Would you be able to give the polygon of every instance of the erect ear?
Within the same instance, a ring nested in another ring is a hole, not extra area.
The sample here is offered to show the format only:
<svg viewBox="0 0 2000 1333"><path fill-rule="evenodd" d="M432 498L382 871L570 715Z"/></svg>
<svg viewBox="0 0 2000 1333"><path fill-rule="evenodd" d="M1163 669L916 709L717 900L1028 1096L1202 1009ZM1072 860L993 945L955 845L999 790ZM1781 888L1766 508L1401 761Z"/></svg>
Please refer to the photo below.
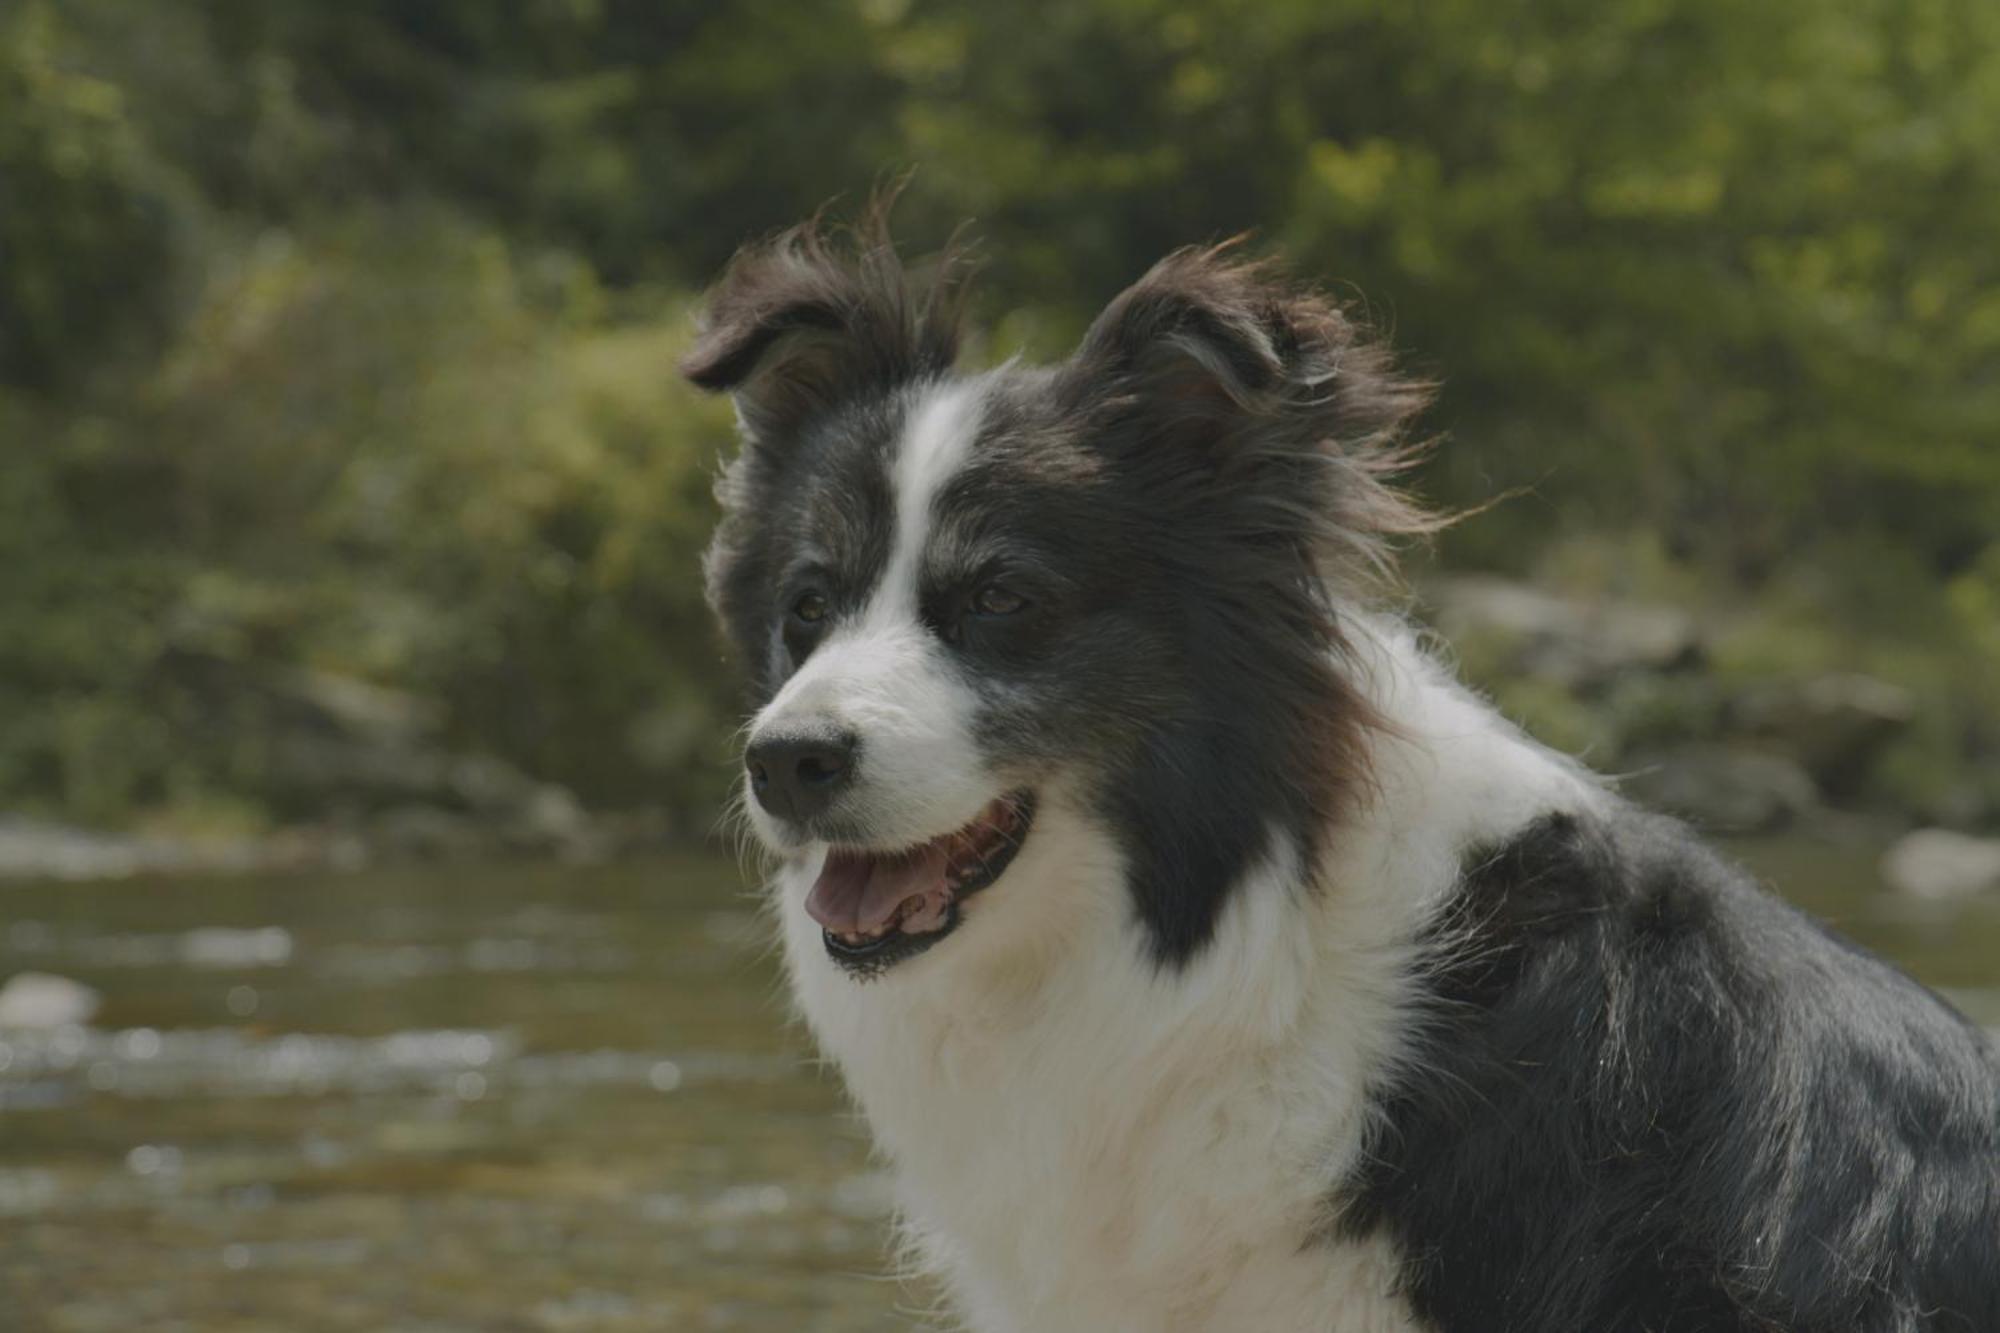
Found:
<svg viewBox="0 0 2000 1333"><path fill-rule="evenodd" d="M1232 420L1284 424L1313 436L1321 447L1381 445L1395 438L1426 402L1427 388L1394 373L1388 352L1332 302L1312 291L1287 283L1271 264L1236 257L1234 242L1173 252L1112 301L1091 326L1070 363L1068 381L1078 393L1121 404L1138 414L1172 418L1192 433Z"/></svg>
<svg viewBox="0 0 2000 1333"><path fill-rule="evenodd" d="M860 393L947 371L955 361L962 266L951 253L940 259L935 279L921 287L908 277L889 240L880 210L842 242L831 241L815 223L804 224L737 255L706 302L696 343L681 362L682 373L702 389L733 392L746 434L756 442L785 439L810 417Z"/></svg>
<svg viewBox="0 0 2000 1333"><path fill-rule="evenodd" d="M1404 436L1428 400L1428 386L1397 373L1387 347L1326 297L1285 280L1272 264L1241 259L1227 245L1176 251L1114 299L1092 325L1059 378L1088 440L1152 486L1155 503L1176 513L1183 532L1224 531L1304 552L1321 577L1371 581L1391 572L1395 539L1432 532L1444 525L1391 484L1424 453Z"/></svg>

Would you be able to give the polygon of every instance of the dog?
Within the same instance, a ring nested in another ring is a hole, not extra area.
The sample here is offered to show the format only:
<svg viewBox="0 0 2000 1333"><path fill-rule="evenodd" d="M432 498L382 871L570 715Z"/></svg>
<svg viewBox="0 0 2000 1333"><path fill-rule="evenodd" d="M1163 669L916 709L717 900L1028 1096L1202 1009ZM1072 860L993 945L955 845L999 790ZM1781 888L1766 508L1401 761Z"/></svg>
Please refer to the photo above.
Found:
<svg viewBox="0 0 2000 1333"><path fill-rule="evenodd" d="M1772 898L1678 823L1637 809L1576 763L1534 742L1457 682L1394 609L1393 552L1437 523L1397 487L1426 395L1354 315L1231 245L1172 253L1109 304L1065 361L966 372L957 365L966 265L949 254L920 276L903 268L880 222L837 234L811 223L739 253L708 297L683 373L735 401L742 449L723 470L706 586L749 688L743 805L773 864L768 894L796 1004L858 1103L893 1174L908 1253L979 1333L1779 1333L2000 1332L2000 1059L1988 1037L1923 987Z"/></svg>

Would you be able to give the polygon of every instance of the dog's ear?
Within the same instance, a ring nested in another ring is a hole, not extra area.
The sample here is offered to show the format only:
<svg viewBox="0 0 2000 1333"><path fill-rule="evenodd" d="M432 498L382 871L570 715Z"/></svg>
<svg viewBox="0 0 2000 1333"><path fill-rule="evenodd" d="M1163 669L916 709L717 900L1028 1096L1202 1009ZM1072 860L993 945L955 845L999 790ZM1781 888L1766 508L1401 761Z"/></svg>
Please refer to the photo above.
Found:
<svg viewBox="0 0 2000 1333"><path fill-rule="evenodd" d="M1241 258L1233 243L1174 252L1113 300L1092 325L1058 378L1086 439L1150 486L1157 504L1181 514L1188 531L1209 526L1291 546L1306 554L1324 577L1389 575L1395 539L1429 533L1444 525L1391 484L1424 453L1406 434L1428 400L1429 386L1398 373L1387 346L1325 296L1286 280L1273 264Z"/></svg>
<svg viewBox="0 0 2000 1333"><path fill-rule="evenodd" d="M1090 327L1069 365L1068 383L1081 395L1176 425L1170 433L1214 437L1216 427L1235 422L1285 423L1319 438L1320 445L1366 448L1395 439L1426 403L1427 387L1394 373L1388 352L1329 299L1285 281L1271 264L1240 258L1235 243L1184 249L1168 256L1112 301Z"/></svg>
<svg viewBox="0 0 2000 1333"><path fill-rule="evenodd" d="M681 361L682 373L703 389L732 392L748 440L768 444L788 439L808 418L854 396L949 370L955 360L963 267L951 253L940 260L933 280L920 286L908 277L889 240L883 207L846 237L831 240L816 223L807 223L739 253L707 300L695 345Z"/></svg>

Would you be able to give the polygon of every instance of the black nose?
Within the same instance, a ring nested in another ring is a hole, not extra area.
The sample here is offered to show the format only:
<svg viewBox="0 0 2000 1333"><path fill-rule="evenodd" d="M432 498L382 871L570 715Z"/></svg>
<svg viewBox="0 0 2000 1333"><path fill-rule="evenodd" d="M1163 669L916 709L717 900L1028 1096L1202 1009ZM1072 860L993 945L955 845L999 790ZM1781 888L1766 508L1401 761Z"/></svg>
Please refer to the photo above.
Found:
<svg viewBox="0 0 2000 1333"><path fill-rule="evenodd" d="M804 820L825 811L851 779L856 739L851 733L816 732L773 735L759 738L747 746L746 764L757 800L771 814L790 820Z"/></svg>

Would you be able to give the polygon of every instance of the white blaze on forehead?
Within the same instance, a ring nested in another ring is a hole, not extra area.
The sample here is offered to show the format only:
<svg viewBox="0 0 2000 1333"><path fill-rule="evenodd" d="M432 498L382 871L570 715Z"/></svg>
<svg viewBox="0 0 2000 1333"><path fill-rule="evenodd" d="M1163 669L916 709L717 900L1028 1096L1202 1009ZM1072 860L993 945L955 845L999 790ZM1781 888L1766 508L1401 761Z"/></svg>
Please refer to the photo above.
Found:
<svg viewBox="0 0 2000 1333"><path fill-rule="evenodd" d="M984 383L976 380L933 384L915 394L887 466L894 507L890 556L861 616L840 621L759 714L752 731L831 726L853 733L860 743L855 787L847 802L851 817L873 842L886 847L909 847L970 822L997 794L972 731L978 701L945 661L933 632L921 623L918 596L923 554L930 537L936 497L969 458L981 421ZM769 822L752 803L751 818L761 829Z"/></svg>
<svg viewBox="0 0 2000 1333"><path fill-rule="evenodd" d="M890 470L895 510L895 535L888 563L869 606L869 620L879 621L885 616L914 619L923 551L928 539L936 496L969 458L982 416L981 383L961 380L940 383L927 388L912 406Z"/></svg>

